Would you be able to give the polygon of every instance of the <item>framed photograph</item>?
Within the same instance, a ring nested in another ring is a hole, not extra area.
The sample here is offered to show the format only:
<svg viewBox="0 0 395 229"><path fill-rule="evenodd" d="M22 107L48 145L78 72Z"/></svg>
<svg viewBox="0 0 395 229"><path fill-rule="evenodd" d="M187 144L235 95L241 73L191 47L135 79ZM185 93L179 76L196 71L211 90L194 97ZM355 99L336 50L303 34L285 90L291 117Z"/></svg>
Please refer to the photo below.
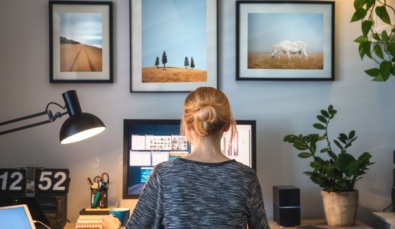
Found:
<svg viewBox="0 0 395 229"><path fill-rule="evenodd" d="M170 161L188 155L192 150L192 146L188 141L186 136L180 134L181 124L181 120L171 119L124 119L123 142L124 142L123 165L123 199L135 199L139 198L145 184L153 169L156 165L165 161ZM237 133L233 137L227 132L221 139L221 152L229 158L237 161L256 170L256 120L236 120L236 124Z"/></svg>
<svg viewBox="0 0 395 229"><path fill-rule="evenodd" d="M50 83L113 83L112 47L112 2L62 1L49 1L50 62Z"/></svg>
<svg viewBox="0 0 395 229"><path fill-rule="evenodd" d="M330 81L334 80L334 1L236 1L236 80L325 80Z"/></svg>
<svg viewBox="0 0 395 229"><path fill-rule="evenodd" d="M130 0L130 23L131 27L130 42L131 51L130 92L188 92L202 86L218 87L217 53L217 0Z"/></svg>

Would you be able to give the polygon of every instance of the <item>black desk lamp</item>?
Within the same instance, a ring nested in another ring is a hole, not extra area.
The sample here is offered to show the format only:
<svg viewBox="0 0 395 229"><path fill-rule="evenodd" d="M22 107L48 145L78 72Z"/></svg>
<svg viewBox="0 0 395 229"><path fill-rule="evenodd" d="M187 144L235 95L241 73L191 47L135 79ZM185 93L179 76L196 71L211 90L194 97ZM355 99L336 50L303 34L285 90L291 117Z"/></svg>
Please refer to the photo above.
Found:
<svg viewBox="0 0 395 229"><path fill-rule="evenodd" d="M62 95L65 102L65 107L53 102L48 103L46 107L45 111L0 123L0 127L1 126L44 115L48 115L48 120L43 121L23 126L0 132L0 136L1 135L25 129L52 122L66 114L70 116L63 124L60 131L59 137L61 144L66 144L76 142L93 136L101 132L105 129L104 123L97 117L89 113L83 113L81 109L77 95L75 90L71 90L63 93ZM48 109L51 104L56 105L63 109L67 109L67 111L62 113L58 112L53 115L51 110Z"/></svg>

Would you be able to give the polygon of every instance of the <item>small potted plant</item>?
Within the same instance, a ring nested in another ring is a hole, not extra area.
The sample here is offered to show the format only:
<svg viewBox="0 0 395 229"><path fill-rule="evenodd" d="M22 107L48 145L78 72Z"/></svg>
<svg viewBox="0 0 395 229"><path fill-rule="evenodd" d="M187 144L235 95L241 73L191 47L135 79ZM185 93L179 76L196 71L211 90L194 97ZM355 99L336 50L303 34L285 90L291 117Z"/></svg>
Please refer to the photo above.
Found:
<svg viewBox="0 0 395 229"><path fill-rule="evenodd" d="M365 174L369 166L373 164L370 160L372 156L369 152L364 152L357 159L347 151L357 137L354 129L347 134L341 133L337 138L331 141L328 136L328 127L330 122L334 117L337 112L330 104L327 110L322 110L317 117L319 123L312 124L314 128L323 132L322 134L314 133L306 135L301 134L297 135L291 134L284 137L284 141L290 143L299 151L298 157L311 160L310 166L313 170L304 172L310 179L322 189L321 193L323 196L324 207L327 223L331 226L351 226L355 223L358 206L358 191L354 189L355 184L358 180L362 179L362 175ZM337 153L333 150L332 141L339 150ZM320 150L317 149L320 142L324 145Z"/></svg>
<svg viewBox="0 0 395 229"><path fill-rule="evenodd" d="M362 34L353 41L359 43L358 49L361 60L362 58L367 57L375 61L378 65L378 67L365 70L366 73L373 78L373 81L387 81L391 75L395 77L395 22L391 20L395 17L395 7L389 2L393 0L354 0L354 7L355 11L351 19L351 22L361 21L361 30ZM378 24L384 25L379 28Z"/></svg>

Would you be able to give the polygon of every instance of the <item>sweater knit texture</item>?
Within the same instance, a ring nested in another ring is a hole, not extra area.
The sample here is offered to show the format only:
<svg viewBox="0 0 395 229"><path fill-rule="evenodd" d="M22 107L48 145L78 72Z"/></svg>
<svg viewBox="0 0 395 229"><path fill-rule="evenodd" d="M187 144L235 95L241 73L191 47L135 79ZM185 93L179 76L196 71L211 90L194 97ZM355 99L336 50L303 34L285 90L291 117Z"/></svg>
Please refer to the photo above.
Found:
<svg viewBox="0 0 395 229"><path fill-rule="evenodd" d="M128 229L171 228L214 228L219 229L224 228L229 229L233 228L237 229L246 228L247 223L250 229L269 229L260 186L257 176L254 170L247 166L234 160L217 163L205 163L179 158L174 160L161 163L156 166L149 178L130 219L126 227Z"/></svg>

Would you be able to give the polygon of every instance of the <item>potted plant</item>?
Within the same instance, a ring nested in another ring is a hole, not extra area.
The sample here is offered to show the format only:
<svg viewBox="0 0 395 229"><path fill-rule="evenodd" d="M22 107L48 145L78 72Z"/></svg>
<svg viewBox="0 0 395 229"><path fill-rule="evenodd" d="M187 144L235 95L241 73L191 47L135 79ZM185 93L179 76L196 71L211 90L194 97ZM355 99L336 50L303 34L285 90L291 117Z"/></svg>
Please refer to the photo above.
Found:
<svg viewBox="0 0 395 229"><path fill-rule="evenodd" d="M361 21L361 28L362 34L353 41L359 43L358 51L362 60L365 56L375 61L379 66L376 68L369 69L364 71L370 76L373 77L373 81L387 81L391 75L395 77L395 24L390 17L395 18L395 7L389 2L393 0L354 0L354 7L355 11L352 17L351 22ZM378 24L385 24L382 28L378 28Z"/></svg>
<svg viewBox="0 0 395 229"><path fill-rule="evenodd" d="M292 144L299 152L297 157L311 160L310 166L313 170L304 172L310 179L322 189L321 193L323 196L324 207L327 223L331 226L349 226L355 223L358 205L358 191L354 189L355 184L358 180L362 179L362 175L365 174L369 166L373 164L370 160L372 155L368 152L364 152L357 158L348 152L349 148L357 138L354 129L347 134L341 132L337 138L330 141L328 133L328 127L330 122L335 116L337 112L330 104L327 110L322 110L317 117L319 123L312 124L314 128L323 132L322 134L314 133L306 135L301 134L297 135L291 134L284 137L284 141ZM332 142L340 150L337 152L332 148ZM319 143L323 143L322 149L318 150Z"/></svg>

